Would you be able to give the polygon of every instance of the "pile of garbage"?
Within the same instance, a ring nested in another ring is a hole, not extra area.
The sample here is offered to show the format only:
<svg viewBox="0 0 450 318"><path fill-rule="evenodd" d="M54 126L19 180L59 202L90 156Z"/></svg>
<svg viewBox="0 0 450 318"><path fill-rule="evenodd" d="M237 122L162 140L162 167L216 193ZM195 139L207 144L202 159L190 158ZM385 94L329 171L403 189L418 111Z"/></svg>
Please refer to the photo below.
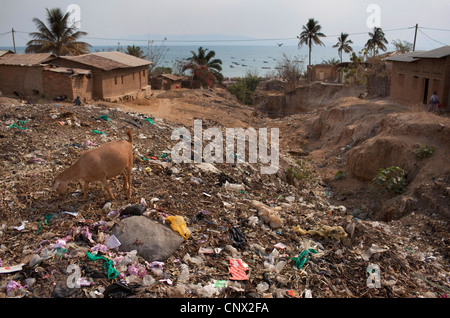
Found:
<svg viewBox="0 0 450 318"><path fill-rule="evenodd" d="M449 291L448 226L446 221L424 215L414 214L390 223L360 219L343 205L330 205L328 190L317 175L312 183L291 183L287 171L295 159L281 153L283 165L275 175L262 175L257 164L174 163L171 159L171 149L176 142L171 140L171 133L178 125L144 115L91 105L73 106L64 104L24 105L0 105L1 194L0 207L0 297L175 298L226 298L235 297L258 298L284 298L447 297ZM109 141L125 137L125 129L132 129L134 137L134 166L132 176L132 198L128 200L122 190L121 176L109 183L117 200L109 202L100 183L92 186L87 200L81 200L81 182L70 183L67 195L60 196L52 191L52 182L57 173L68 167L85 151Z"/></svg>

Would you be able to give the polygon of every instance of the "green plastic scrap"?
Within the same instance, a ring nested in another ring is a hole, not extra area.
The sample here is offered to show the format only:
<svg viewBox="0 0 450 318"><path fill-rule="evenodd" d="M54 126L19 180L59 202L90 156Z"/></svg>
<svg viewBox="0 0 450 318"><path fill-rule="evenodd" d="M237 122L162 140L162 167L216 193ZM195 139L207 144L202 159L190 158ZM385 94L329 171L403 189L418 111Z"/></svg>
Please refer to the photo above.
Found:
<svg viewBox="0 0 450 318"><path fill-rule="evenodd" d="M21 130L25 130L28 128L24 127L21 126L23 126L30 120L20 120L16 123L12 124L12 125L8 127L11 128L17 128Z"/></svg>
<svg viewBox="0 0 450 318"><path fill-rule="evenodd" d="M99 116L99 118L104 120L110 124L114 129L115 127L106 114L104 115Z"/></svg>
<svg viewBox="0 0 450 318"><path fill-rule="evenodd" d="M300 253L301 254L297 257L291 258L295 263L298 269L300 269L302 268L304 264L306 264L309 259L309 257L311 253L315 254L319 253L316 250L312 249L307 249Z"/></svg>
<svg viewBox="0 0 450 318"><path fill-rule="evenodd" d="M146 118L145 121L147 121L151 123L153 126L154 123L152 119L150 118Z"/></svg>
<svg viewBox="0 0 450 318"><path fill-rule="evenodd" d="M50 215L45 215L43 220L38 223L38 227L39 227L37 231L36 230L35 234L39 234L39 233L42 229L43 228L43 224L46 225L48 225L49 220L51 220L53 216L52 214L48 214Z"/></svg>
<svg viewBox="0 0 450 318"><path fill-rule="evenodd" d="M108 277L108 278L112 279L116 278L119 274L117 270L113 267L113 261L103 256L94 254L96 255L91 254L88 252L86 252L86 254L89 260L93 261L98 260L104 260L105 262L103 266L103 267L107 269Z"/></svg>
<svg viewBox="0 0 450 318"><path fill-rule="evenodd" d="M101 131L96 130L92 130L92 132L98 134L102 134L106 135L106 133Z"/></svg>

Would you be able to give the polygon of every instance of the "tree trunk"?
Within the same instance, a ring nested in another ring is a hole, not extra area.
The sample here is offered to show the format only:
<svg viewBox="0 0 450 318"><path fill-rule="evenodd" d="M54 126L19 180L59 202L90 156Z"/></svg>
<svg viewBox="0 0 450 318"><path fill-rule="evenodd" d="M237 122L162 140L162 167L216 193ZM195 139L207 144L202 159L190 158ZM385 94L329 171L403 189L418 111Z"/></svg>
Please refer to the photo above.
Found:
<svg viewBox="0 0 450 318"><path fill-rule="evenodd" d="M311 66L311 48L312 50L311 45L311 40L310 38L309 45L309 66Z"/></svg>

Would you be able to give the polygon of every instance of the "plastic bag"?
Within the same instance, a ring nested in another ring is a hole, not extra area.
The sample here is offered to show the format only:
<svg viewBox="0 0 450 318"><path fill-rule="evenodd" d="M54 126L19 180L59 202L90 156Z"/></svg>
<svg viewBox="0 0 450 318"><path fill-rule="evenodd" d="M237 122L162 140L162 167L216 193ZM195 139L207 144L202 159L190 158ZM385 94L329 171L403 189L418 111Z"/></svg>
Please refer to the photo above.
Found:
<svg viewBox="0 0 450 318"><path fill-rule="evenodd" d="M171 228L178 233L187 240L190 236L190 230L188 229L183 217L178 215L176 216L168 216L165 220L169 223Z"/></svg>

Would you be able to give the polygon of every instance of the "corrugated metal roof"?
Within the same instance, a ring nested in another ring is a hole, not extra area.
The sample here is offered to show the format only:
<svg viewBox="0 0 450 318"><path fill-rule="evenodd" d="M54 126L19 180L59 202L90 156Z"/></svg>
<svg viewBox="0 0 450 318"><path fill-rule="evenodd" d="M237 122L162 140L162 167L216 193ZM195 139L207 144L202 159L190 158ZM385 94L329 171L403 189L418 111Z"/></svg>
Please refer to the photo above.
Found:
<svg viewBox="0 0 450 318"><path fill-rule="evenodd" d="M412 51L414 52L409 52L402 54L393 55L387 58L386 57L386 61L391 61L410 62L416 60L417 55L421 54L422 53L426 51Z"/></svg>
<svg viewBox="0 0 450 318"><path fill-rule="evenodd" d="M74 75L88 75L92 73L90 70L76 68L58 67L51 67L49 68L45 68L44 70L52 72L65 74Z"/></svg>
<svg viewBox="0 0 450 318"><path fill-rule="evenodd" d="M182 80L186 78L187 77L178 76L170 74L162 74L159 76L167 78L174 81Z"/></svg>
<svg viewBox="0 0 450 318"><path fill-rule="evenodd" d="M6 54L11 53L15 53L9 50L0 50L0 57Z"/></svg>
<svg viewBox="0 0 450 318"><path fill-rule="evenodd" d="M61 56L60 58L69 60L73 61L107 71L120 68L126 68L143 66L153 64L150 61L139 58L120 52L96 52L98 53L93 53L76 56Z"/></svg>
<svg viewBox="0 0 450 318"><path fill-rule="evenodd" d="M16 65L29 66L42 64L55 58L55 56L51 53L36 53L34 54L7 54L1 57L0 58L0 65Z"/></svg>
<svg viewBox="0 0 450 318"><path fill-rule="evenodd" d="M424 58L441 58L450 55L450 46L444 46L433 50L427 51L424 52L418 55L417 56L417 57Z"/></svg>
<svg viewBox="0 0 450 318"><path fill-rule="evenodd" d="M411 62L416 61L422 58L441 58L450 55L450 46L445 46L440 48L428 51L418 51L410 52L403 54L392 56L386 59L388 61Z"/></svg>

